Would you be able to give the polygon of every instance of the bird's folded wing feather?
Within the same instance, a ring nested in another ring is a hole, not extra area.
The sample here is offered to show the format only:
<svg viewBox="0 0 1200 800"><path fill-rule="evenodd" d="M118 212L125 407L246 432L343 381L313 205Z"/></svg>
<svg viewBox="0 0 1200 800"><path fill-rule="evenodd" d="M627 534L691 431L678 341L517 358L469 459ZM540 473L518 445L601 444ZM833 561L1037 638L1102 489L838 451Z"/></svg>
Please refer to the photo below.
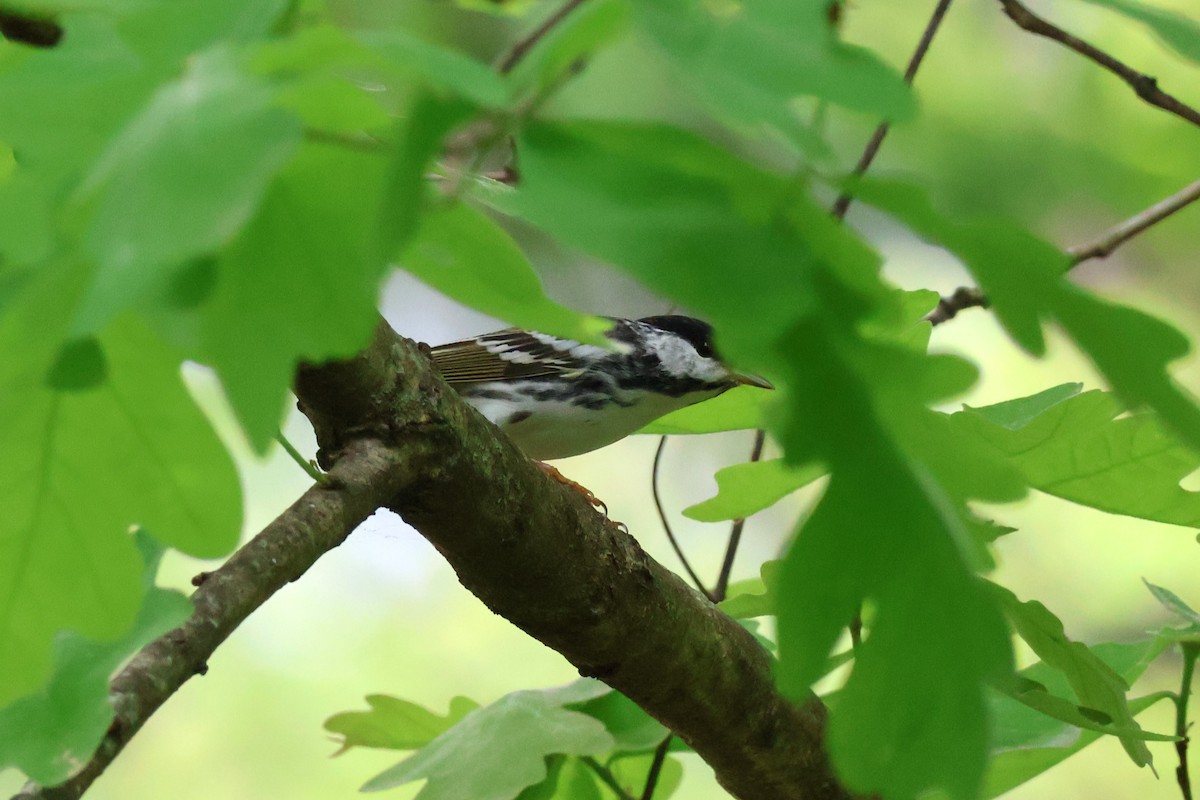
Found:
<svg viewBox="0 0 1200 800"><path fill-rule="evenodd" d="M516 329L506 329L467 340L440 345L431 349L432 359L445 380L452 384L461 384L513 380L552 375L564 375L581 369L584 365L570 353L572 347L579 347L578 343Z"/></svg>

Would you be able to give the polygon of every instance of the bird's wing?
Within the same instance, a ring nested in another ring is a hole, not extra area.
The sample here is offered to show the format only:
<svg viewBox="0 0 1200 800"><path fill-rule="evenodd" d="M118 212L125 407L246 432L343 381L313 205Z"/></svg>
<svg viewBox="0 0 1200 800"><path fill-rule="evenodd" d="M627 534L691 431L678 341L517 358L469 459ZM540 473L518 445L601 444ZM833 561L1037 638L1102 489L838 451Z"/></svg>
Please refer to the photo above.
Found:
<svg viewBox="0 0 1200 800"><path fill-rule="evenodd" d="M441 345L430 349L433 361L445 380L453 385L497 381L504 381L555 375L567 376L582 369L585 365L577 356L578 348L587 347L576 342L518 329L506 329L466 340Z"/></svg>

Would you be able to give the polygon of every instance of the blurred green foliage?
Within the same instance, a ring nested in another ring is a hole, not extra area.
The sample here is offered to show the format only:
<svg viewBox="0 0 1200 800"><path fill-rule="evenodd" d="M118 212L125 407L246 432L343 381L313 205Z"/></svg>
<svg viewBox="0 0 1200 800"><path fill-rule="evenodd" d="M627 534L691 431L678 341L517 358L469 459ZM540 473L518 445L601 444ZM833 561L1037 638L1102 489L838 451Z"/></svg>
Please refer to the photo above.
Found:
<svg viewBox="0 0 1200 800"><path fill-rule="evenodd" d="M722 606L737 616L777 615L780 687L799 698L826 673L843 630L861 612L866 635L832 701L829 752L850 788L905 799L936 789L954 798L988 797L1041 773L1103 733L1118 736L1136 765L1152 760L1128 688L1170 637L1089 647L1069 638L1046 606L979 579L1005 526L983 521L978 505L1014 503L1033 489L1107 512L1193 527L1195 498L1178 484L1200 464L1200 408L1167 370L1191 345L1176 327L1085 288L1062 249L1165 196L1200 172L1195 130L1145 106L1109 75L978 10L954 9L914 93L890 64L902 62L925 20L908 6L862 3L835 29L825 3L590 0L524 51L503 51L552 12L553 5L436 3L28 0L13 6L52 19L65 33L53 48L0 41L0 434L7 456L0 474L0 730L46 715L25 739L0 741L0 759L43 781L59 780L105 731L105 677L149 637L180 617L178 603L146 579L129 527L144 525L164 545L207 558L232 549L243 503L231 460L178 380L185 359L213 367L249 443L262 453L280 426L295 363L351 354L374 328L380 283L394 262L449 296L510 323L589 340L604 324L549 298L512 231L522 226L629 273L644 286L714 322L726 357L777 382L775 398L740 392L656 423L660 433L769 428L782 458L722 471L716 496L687 513L711 521L748 516L829 475L777 565ZM427 778L421 797L605 797L617 784L636 796L664 731L624 699L584 681L562 689L521 692L480 708L461 702L443 719L410 702L373 695L371 711L338 715L327 725L353 746L418 750L367 786L378 789ZM1087 357L1112 390L1081 392L1077 383L984 408L934 411L971 388L980 369L958 356L928 352L928 292L901 292L881 272L888 248L828 215L828 201L845 187L903 231L948 250L986 291L1003 328L1029 354L1044 355L1051 323ZM1200 26L1182 12L1126 0L1064 8L1088 24L1098 43L1182 90L1193 84ZM876 171L906 174L848 184L843 175L880 118L898 123ZM1200 289L1181 265L1195 238L1176 225L1152 239L1178 298ZM1043 661L1015 673L1014 634ZM672 756L656 797L674 791L683 769ZM513 170L515 190L484 175L496 161ZM1128 17L1145 25L1144 40L1124 36Z"/></svg>

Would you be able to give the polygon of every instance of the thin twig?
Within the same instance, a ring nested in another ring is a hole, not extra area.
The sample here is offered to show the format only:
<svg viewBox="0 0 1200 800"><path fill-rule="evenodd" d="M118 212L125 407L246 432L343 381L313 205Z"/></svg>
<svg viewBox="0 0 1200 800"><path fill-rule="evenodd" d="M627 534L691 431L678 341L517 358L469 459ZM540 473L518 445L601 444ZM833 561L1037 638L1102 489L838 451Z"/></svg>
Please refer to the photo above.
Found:
<svg viewBox="0 0 1200 800"><path fill-rule="evenodd" d="M988 306L988 300L980 289L975 287L959 287L951 295L940 297L937 307L923 318L935 326L946 322L956 317L958 313L969 308Z"/></svg>
<svg viewBox="0 0 1200 800"><path fill-rule="evenodd" d="M904 78L905 82L911 85L919 68L929 49L931 42L948 10L952 0L940 0L925 28L905 71ZM870 166L878 152L890 128L890 121L884 120L873 133L852 173L854 177L862 176ZM844 192L835 201L832 212L837 219L843 219L853 201L852 195Z"/></svg>
<svg viewBox="0 0 1200 800"><path fill-rule="evenodd" d="M496 69L502 75L510 73L536 44L576 8L582 4L585 0L569 0L550 15L536 28L524 38L515 43L512 47L500 61Z"/></svg>
<svg viewBox="0 0 1200 800"><path fill-rule="evenodd" d="M1176 772L1177 780L1184 800L1192 800L1192 795L1187 758L1187 750L1189 745L1187 711L1196 660L1200 653L1200 643L1192 642L1182 642L1181 646L1184 660L1179 693L1175 698L1176 712L1176 721L1175 734L1179 737L1175 744L1179 762Z"/></svg>
<svg viewBox="0 0 1200 800"><path fill-rule="evenodd" d="M324 485L328 483L329 479L313 462L305 459L283 434L282 431L276 433L275 439L298 466L299 465L316 483Z"/></svg>
<svg viewBox="0 0 1200 800"><path fill-rule="evenodd" d="M1109 230L1092 242L1068 248L1067 252L1071 257L1070 268L1093 258L1106 258L1123 243L1200 198L1200 179L1178 192L1140 212Z"/></svg>
<svg viewBox="0 0 1200 800"><path fill-rule="evenodd" d="M1071 247L1066 251L1070 257L1068 270L1088 260L1107 257L1112 254L1117 248L1188 205L1200 199L1200 181L1197 181L1113 227L1091 242ZM924 318L932 324L937 325L949 321L963 310L974 307L988 307L988 300L981 290L975 287L959 287L952 295L943 297L939 301L938 306Z"/></svg>
<svg viewBox="0 0 1200 800"><path fill-rule="evenodd" d="M715 588L712 593L713 602L722 602L726 597L732 568L740 542L746 518L737 518L732 524L725 554ZM755 437L749 461L757 463L761 458L765 442L765 431L760 429L755 431Z"/></svg>
<svg viewBox="0 0 1200 800"><path fill-rule="evenodd" d="M619 800L636 800L616 779L612 772L606 767L598 762L595 758L588 756L583 756L579 759L594 772L617 796Z"/></svg>
<svg viewBox="0 0 1200 800"><path fill-rule="evenodd" d="M669 734L655 750L654 756L640 800L652 800L663 766L675 734Z"/></svg>
<svg viewBox="0 0 1200 800"><path fill-rule="evenodd" d="M660 466L668 437L664 435L660 439L653 461L651 481L652 497L662 526L673 549L693 583L700 592L711 599L714 595L706 589L703 583L688 561L675 535L667 517L661 498L660 487Z"/></svg>
<svg viewBox="0 0 1200 800"><path fill-rule="evenodd" d="M1159 89L1155 78L1137 71L1105 52L1061 29L1043 18L1036 15L1017 0L999 0L1006 15L1022 29L1058 42L1116 75L1128 84L1141 99L1150 104L1175 115L1195 125L1200 126L1200 111L1182 102L1175 97Z"/></svg>

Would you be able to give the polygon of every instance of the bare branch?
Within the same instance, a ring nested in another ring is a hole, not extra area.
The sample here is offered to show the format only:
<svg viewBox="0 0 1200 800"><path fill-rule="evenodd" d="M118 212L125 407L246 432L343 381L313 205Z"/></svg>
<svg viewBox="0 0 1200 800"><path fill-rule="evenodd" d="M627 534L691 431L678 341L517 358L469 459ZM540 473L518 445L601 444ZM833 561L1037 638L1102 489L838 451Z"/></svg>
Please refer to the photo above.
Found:
<svg viewBox="0 0 1200 800"><path fill-rule="evenodd" d="M920 66L928 51L934 36L943 20L952 0L940 0L925 28L916 48L909 62L904 75L905 82L911 85ZM852 173L856 177L864 174L875 158L890 128L890 122L885 120L877 127L865 148ZM832 212L836 218L843 220L853 200L853 195L843 192L835 201Z"/></svg>
<svg viewBox="0 0 1200 800"><path fill-rule="evenodd" d="M191 595L195 610L188 621L143 648L110 684L110 697L114 710L114 720L90 761L66 783L53 787L28 786L13 800L73 800L82 796L157 709L192 676L205 673L208 658L246 617L286 584L299 578L321 555L341 543L352 530L405 485L416 479L428 453L422 442L398 460L399 452L369 438L355 441L328 476L330 482L314 485L277 519L215 571L197 576L198 589Z"/></svg>
<svg viewBox="0 0 1200 800"><path fill-rule="evenodd" d="M496 68L499 73L503 75L511 72L537 43L574 10L584 2L584 0L568 0L564 4L551 14L536 28L528 35L516 43L512 47L500 61Z"/></svg>
<svg viewBox="0 0 1200 800"><path fill-rule="evenodd" d="M1092 242L1070 247L1066 251L1071 257L1068 270L1088 260L1107 257L1120 246L1190 204L1200 199L1200 181L1196 181L1167 198L1138 213L1107 231ZM988 302L982 291L975 287L960 287L951 295L940 299L937 307L924 318L934 325L942 324L954 318L960 311L974 307L988 307Z"/></svg>
<svg viewBox="0 0 1200 800"><path fill-rule="evenodd" d="M1159 89L1155 78L1137 71L1105 52L1067 32L1035 14L1017 0L999 0L1006 15L1024 30L1054 40L1103 67L1125 81L1141 99L1150 104L1175 115L1195 125L1200 126L1200 111L1184 103L1175 97Z"/></svg>
<svg viewBox="0 0 1200 800"><path fill-rule="evenodd" d="M956 317L958 313L969 308L978 307L987 307L988 303L987 299L979 288L971 287L960 287L950 296L940 298L938 304L935 309L925 316L925 320L935 326L946 322Z"/></svg>
<svg viewBox="0 0 1200 800"><path fill-rule="evenodd" d="M726 599L732 568L741 539L745 524L745 518L738 518L732 523L726 551L715 587L712 594L713 602L720 602ZM754 462L761 460L766 438L765 430L759 428L755 433L749 461Z"/></svg>
<svg viewBox="0 0 1200 800"><path fill-rule="evenodd" d="M823 748L826 711L814 696L798 707L777 694L768 655L748 632L645 553L635 540L600 515L577 493L553 481L440 379L418 346L381 325L371 346L352 360L300 368L295 389L319 439L318 461L329 471L330 484L311 488L297 503L205 580L195 594L197 612L186 624L147 646L113 682L118 721L85 771L61 787L29 790L23 798L78 798L161 703L202 667L215 648L243 619L280 587L296 578L380 504L394 510L426 537L455 569L462 584L496 612L563 655L585 675L598 677L630 698L684 740L713 767L720 781L736 796L761 800L844 800L850 796L835 779Z"/></svg>
<svg viewBox="0 0 1200 800"><path fill-rule="evenodd" d="M1067 252L1071 257L1070 267L1073 267L1087 260L1098 258L1106 258L1122 244L1188 205L1200 199L1200 179L1178 192L1140 212L1109 230L1092 242L1068 248Z"/></svg>

